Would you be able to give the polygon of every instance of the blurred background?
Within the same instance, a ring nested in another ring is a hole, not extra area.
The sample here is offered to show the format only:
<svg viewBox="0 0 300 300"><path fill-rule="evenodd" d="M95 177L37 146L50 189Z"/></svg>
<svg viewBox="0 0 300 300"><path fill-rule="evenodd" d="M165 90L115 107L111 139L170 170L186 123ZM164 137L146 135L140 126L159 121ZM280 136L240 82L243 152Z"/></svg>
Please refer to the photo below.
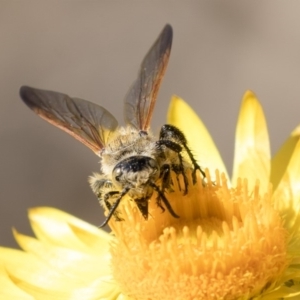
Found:
<svg viewBox="0 0 300 300"><path fill-rule="evenodd" d="M50 206L57 207L96 225L101 223L103 213L87 182L87 176L99 170L98 157L76 140L37 117L21 102L18 92L21 85L25 85L62 92L101 104L116 116L118 120L123 120L123 99L130 85L136 77L140 62L166 23L170 23L174 30L173 47L168 69L160 91L152 124L153 131L158 132L161 125L165 122L168 105L173 93L184 98L200 116L210 131L231 173L232 167L235 127L242 96L247 89L253 90L263 105L268 123L273 155L290 133L300 122L299 104L300 84L300 1L222 1L183 1L179 0L167 1L156 0L140 1L13 1L0 0L0 245L15 246L11 231L13 226L23 233L30 233L26 209L37 206Z"/></svg>

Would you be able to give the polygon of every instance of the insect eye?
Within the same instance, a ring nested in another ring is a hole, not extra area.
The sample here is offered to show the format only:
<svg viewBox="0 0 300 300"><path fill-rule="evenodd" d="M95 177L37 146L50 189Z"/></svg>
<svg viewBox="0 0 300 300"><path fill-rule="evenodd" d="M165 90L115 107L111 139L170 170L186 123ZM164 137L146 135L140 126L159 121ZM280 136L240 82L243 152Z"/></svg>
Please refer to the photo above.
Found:
<svg viewBox="0 0 300 300"><path fill-rule="evenodd" d="M120 178L122 174L121 168L116 168L114 171L115 180L118 181L120 181Z"/></svg>

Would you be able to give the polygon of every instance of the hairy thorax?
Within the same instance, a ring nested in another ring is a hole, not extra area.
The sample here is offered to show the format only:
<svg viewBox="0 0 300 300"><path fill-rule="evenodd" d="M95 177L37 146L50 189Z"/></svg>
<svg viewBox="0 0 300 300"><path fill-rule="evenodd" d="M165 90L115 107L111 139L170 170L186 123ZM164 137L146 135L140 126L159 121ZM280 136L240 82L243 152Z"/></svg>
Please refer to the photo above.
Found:
<svg viewBox="0 0 300 300"><path fill-rule="evenodd" d="M153 158L156 156L156 151L155 138L150 132L144 133L129 126L127 127L121 127L113 137L108 143L101 153L101 171L105 174L111 174L113 169L117 163L129 157L134 156L147 156Z"/></svg>

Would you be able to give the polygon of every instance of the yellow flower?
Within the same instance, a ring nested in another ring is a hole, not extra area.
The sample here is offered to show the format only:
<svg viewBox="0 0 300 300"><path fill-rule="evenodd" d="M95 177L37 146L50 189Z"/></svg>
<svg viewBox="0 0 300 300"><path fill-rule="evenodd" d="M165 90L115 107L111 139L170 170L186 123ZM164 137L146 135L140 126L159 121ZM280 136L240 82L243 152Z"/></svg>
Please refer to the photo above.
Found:
<svg viewBox="0 0 300 300"><path fill-rule="evenodd" d="M233 176L230 181L219 153L205 127L188 105L177 97L173 97L168 116L168 122L180 128L184 132L196 158L206 171L207 177L203 182L199 174L196 185L192 184L191 174L187 174L189 181L189 192L184 196L181 187L184 180L173 175L173 192L167 194L168 200L180 218L175 220L168 212L162 213L156 205L155 196L150 202L150 219L145 221L132 201L124 200L120 206L123 222L110 221L111 235L70 215L52 208L37 208L29 210L29 218L36 238L25 236L14 230L14 235L22 250L0 248L0 299L160 299L202 299L209 300L276 299L297 298L300 294L300 144L300 127L293 132L274 158L270 157L269 139L264 115L260 104L251 92L245 92L237 127Z"/></svg>

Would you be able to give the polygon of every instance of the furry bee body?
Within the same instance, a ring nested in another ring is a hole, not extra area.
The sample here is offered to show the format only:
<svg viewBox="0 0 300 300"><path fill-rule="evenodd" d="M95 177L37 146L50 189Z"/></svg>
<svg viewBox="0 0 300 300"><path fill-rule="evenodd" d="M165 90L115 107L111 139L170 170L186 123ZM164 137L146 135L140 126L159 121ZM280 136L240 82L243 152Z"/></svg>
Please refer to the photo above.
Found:
<svg viewBox="0 0 300 300"><path fill-rule="evenodd" d="M160 35L143 60L139 74L129 91L125 99L124 112L126 127L120 127L116 119L105 108L85 100L71 97L65 94L23 86L20 90L20 95L24 103L43 119L65 131L91 149L94 153L100 157L100 173L95 174L89 179L92 190L97 196L101 204L107 208L108 214L105 220L100 227L105 226L113 215L118 220L122 220L117 209L120 202L125 195L129 196L136 204L144 218L148 219L148 203L153 193L157 194L157 205L164 211L165 207L173 217L178 218L165 195L165 191L172 191L171 171L183 176L185 186L184 190L185 194L188 189L188 182L186 176L186 170L191 168L194 181L196 180L195 171L199 170L204 178L205 175L191 153L184 135L179 129L171 125L163 125L158 138L153 136L149 128L158 92L170 55L172 40L172 29L170 25L166 25Z"/></svg>

